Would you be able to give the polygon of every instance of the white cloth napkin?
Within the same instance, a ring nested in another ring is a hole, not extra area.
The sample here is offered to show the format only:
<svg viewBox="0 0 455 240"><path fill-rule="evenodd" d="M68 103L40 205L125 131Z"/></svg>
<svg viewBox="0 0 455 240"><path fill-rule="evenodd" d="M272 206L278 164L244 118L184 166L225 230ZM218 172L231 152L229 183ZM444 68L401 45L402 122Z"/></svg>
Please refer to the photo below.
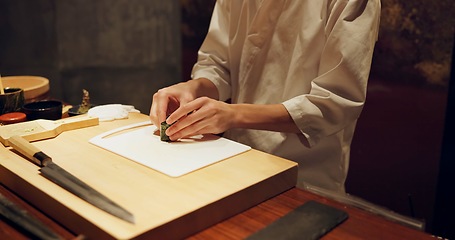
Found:
<svg viewBox="0 0 455 240"><path fill-rule="evenodd" d="M128 105L116 104L108 104L106 105L102 105L93 107L89 109L88 114L89 116L94 117L98 117L100 122L101 121L111 121L117 119L123 119L128 118L128 114L131 112L139 112L137 113L141 112L133 107L135 106Z"/></svg>

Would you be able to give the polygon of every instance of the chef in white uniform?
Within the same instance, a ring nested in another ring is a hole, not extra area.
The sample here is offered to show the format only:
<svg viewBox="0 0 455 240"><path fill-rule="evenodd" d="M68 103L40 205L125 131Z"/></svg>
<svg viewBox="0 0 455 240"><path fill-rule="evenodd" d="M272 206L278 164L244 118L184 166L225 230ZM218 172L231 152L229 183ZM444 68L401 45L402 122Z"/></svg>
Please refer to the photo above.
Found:
<svg viewBox="0 0 455 240"><path fill-rule="evenodd" d="M364 105L374 46L377 39L381 7L380 0L218 0L215 6L207 36L199 51L198 60L193 69L191 80L161 89L154 94L150 115L152 122L158 126L163 120L174 124L165 132L174 140L187 136L208 133L224 133L224 137L243 143L257 149L298 162L299 166L298 188L308 184L341 193L345 192L344 184L347 176L349 162L350 146L356 123Z"/></svg>

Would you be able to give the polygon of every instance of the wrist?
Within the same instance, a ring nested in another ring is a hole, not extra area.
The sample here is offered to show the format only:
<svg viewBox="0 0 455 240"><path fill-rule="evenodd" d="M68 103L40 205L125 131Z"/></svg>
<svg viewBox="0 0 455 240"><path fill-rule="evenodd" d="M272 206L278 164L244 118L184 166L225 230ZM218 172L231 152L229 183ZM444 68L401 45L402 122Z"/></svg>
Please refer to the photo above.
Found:
<svg viewBox="0 0 455 240"><path fill-rule="evenodd" d="M193 79L188 81L191 85L196 95L196 97L200 97L205 96L218 100L219 99L218 90L213 82L206 78L196 78L198 79Z"/></svg>
<svg viewBox="0 0 455 240"><path fill-rule="evenodd" d="M251 104L232 104L233 117L231 123L231 128L238 128L249 129L264 130L282 132L290 132L299 133L300 131L297 127L289 114L286 109L282 104L261 105Z"/></svg>

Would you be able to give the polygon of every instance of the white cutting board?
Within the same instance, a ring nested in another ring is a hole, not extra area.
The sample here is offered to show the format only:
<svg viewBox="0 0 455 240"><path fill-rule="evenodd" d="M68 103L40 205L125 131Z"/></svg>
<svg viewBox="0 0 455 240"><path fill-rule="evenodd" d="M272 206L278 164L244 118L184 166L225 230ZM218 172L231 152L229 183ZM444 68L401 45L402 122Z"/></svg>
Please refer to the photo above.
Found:
<svg viewBox="0 0 455 240"><path fill-rule="evenodd" d="M153 133L158 129L148 121L129 125L112 130L99 135L89 140L89 142L100 147L165 174L173 177L177 177L207 166L251 149L251 147L214 135L201 135L194 137L173 142L164 142L160 140L160 136Z"/></svg>

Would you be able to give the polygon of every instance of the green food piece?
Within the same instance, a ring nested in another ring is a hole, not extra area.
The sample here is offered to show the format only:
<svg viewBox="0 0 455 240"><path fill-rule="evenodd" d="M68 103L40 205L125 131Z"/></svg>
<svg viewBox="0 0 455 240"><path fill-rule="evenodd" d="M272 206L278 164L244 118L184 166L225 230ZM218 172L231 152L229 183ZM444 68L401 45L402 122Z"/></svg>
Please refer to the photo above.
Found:
<svg viewBox="0 0 455 240"><path fill-rule="evenodd" d="M160 140L163 141L169 142L171 141L168 135L166 135L165 131L173 124L167 124L165 120L164 122L161 123L160 130Z"/></svg>

